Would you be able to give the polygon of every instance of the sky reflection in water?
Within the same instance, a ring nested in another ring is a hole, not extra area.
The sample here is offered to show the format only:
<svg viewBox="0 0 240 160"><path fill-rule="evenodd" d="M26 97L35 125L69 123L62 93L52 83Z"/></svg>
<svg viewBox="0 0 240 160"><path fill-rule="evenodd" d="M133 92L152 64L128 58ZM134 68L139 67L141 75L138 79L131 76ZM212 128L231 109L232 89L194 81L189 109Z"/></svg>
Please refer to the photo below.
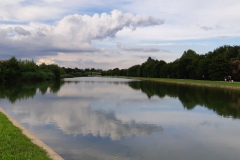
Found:
<svg viewBox="0 0 240 160"><path fill-rule="evenodd" d="M36 92L33 98L17 100L11 104L7 95L1 99L1 106L10 114L57 152L66 159L173 159L222 159L235 160L239 159L240 153L240 138L239 107L237 98L240 93L236 91L218 90L199 87L180 86L134 81L123 79L95 78L78 78L76 79L66 79L64 84L59 85L59 89L55 89L55 93L51 92L50 87L43 95L40 90L35 88ZM223 98L224 102L220 102Z"/></svg>

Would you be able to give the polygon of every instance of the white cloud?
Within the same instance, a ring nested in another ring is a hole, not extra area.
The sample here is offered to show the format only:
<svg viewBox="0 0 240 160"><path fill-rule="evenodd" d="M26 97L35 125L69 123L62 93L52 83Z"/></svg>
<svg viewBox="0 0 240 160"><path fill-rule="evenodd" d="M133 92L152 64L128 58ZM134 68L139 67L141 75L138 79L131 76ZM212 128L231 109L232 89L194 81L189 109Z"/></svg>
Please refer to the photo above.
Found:
<svg viewBox="0 0 240 160"><path fill-rule="evenodd" d="M44 63L48 65L51 64L56 64L56 63L53 58L51 59L44 58L46 59L42 58L41 58L35 63L38 65L43 64Z"/></svg>
<svg viewBox="0 0 240 160"><path fill-rule="evenodd" d="M8 45L14 45L25 42L27 46L28 45L33 45L36 49L43 48L43 47L54 51L84 51L89 50L94 51L95 49L91 44L92 40L100 39L100 40L104 39L108 37L115 37L116 33L126 27L133 30L139 27L143 27L163 24L162 20L151 17L136 15L129 13L123 13L119 11L115 10L111 12L111 15L104 13L100 15L96 14L92 16L84 15L78 15L78 14L66 16L62 19L55 25L50 25L31 23L27 26L8 27L7 29L1 29L1 33L4 34L4 37L15 42ZM24 36L29 35L23 39L18 38L24 35ZM23 29L25 28L29 28L29 30Z"/></svg>
<svg viewBox="0 0 240 160"><path fill-rule="evenodd" d="M45 4L40 5L42 4L39 5L39 2L35 4L24 0L20 0L18 1L10 1L0 2L0 15L1 15L3 20L8 21L14 21L18 22L25 21L34 21L50 19L54 19L60 15L61 15L62 11L56 7L44 5Z"/></svg>
<svg viewBox="0 0 240 160"><path fill-rule="evenodd" d="M132 66L133 65L140 64L146 61L148 57L151 57L155 59L163 59L167 62L171 62L171 61L175 60L176 54L168 51L163 50L159 50L157 53L153 47L153 50L148 50L148 48L144 49L145 48L136 48L132 47L130 52L122 49L102 49L96 52L66 53L61 52L56 55L44 56L45 57L39 56L38 57L39 60L40 58L49 59L54 58L55 62L61 66L70 67L75 68L76 67L84 69L85 68L97 68L106 70L116 68L124 69ZM114 42L112 46L115 46Z"/></svg>
<svg viewBox="0 0 240 160"><path fill-rule="evenodd" d="M151 17L135 15L128 13L124 14L119 11L115 10L111 12L111 15L104 13L100 15L95 13L92 17L87 15L77 15L77 14L64 17L58 24L54 31L56 35L62 34L67 36L68 40L75 39L73 40L78 40L81 42L88 42L88 44L91 40L98 39L103 39L109 37L115 37L116 33L126 27L130 28L134 30L138 27L143 27L163 24L163 20L157 19Z"/></svg>
<svg viewBox="0 0 240 160"><path fill-rule="evenodd" d="M114 58L119 59L118 62L127 61L133 64L135 55L138 51L139 56L148 55L158 57L165 57L158 55L164 50L168 50L176 54L182 54L184 50L189 49L189 45L180 45L175 41L194 40L201 40L201 43L205 40L222 37L228 37L233 38L240 37L239 19L240 15L239 9L240 5L240 1L236 0L216 0L210 1L204 0L200 1L184 0L175 0L171 1L161 0L152 0L146 1L142 0L134 1L129 0L108 2L95 0L71 0L67 1L61 0L38 0L34 1L26 0L9 0L0 2L0 45L1 49L0 53L5 55L10 52L16 56L32 58L36 59L35 56L39 58L44 58L44 56L58 56L59 53L77 53L84 56L78 59L88 59L88 64L103 65L107 63L100 63L93 54L99 54L109 62L113 59L106 58L115 56ZM112 44L108 46L103 44L110 41L113 36L116 40L113 41L128 43L121 48L117 48ZM221 39L223 44L236 45L233 40L225 39ZM209 46L204 52L216 48L218 44L212 41ZM179 48L173 48L172 45L147 45L141 46L137 44L173 44ZM91 43L93 41L102 41L102 44ZM106 52L114 51L113 56ZM170 59L173 60L180 57L180 55ZM124 54L123 58L117 55L118 52L121 56ZM201 49L197 52L203 53ZM125 11L123 13L117 10ZM199 49L204 47L196 47Z"/></svg>
<svg viewBox="0 0 240 160"><path fill-rule="evenodd" d="M14 27L15 32L20 35L27 36L25 35L30 35L31 33L30 32L26 30L21 27L17 26L19 27Z"/></svg>
<svg viewBox="0 0 240 160"><path fill-rule="evenodd" d="M163 40L176 40L189 39L210 38L222 35L236 36L240 36L240 31L239 27L240 23L238 20L240 15L239 9L240 5L240 1L234 0L229 1L221 0L217 0L209 1L205 0L201 1L183 0L166 1L164 0L154 0L146 1L140 0L138 1L133 1L130 5L126 6L128 10L133 10L131 12L144 14L149 15L153 15L162 17L166 20L164 26L155 27L151 30L145 29L139 29L138 32L134 32L130 37L137 37L134 39ZM207 33L198 26L206 26L214 28ZM129 35L127 32L124 36Z"/></svg>

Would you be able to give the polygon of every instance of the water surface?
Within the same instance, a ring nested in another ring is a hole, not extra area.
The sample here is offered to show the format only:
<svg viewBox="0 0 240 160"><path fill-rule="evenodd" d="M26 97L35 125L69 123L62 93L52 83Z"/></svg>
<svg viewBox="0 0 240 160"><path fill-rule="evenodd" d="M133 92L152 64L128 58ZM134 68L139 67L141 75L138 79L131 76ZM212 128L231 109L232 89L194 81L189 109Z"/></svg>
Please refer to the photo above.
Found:
<svg viewBox="0 0 240 160"><path fill-rule="evenodd" d="M19 85L1 86L0 97L0 103L1 107L59 154L66 160L74 160L78 159L91 160L183 160L189 159L200 160L204 159L207 160L239 160L240 154L240 92L227 89L219 89L151 82L136 81L124 79L88 77L90 78L82 78L66 79L60 83L47 83Z"/></svg>

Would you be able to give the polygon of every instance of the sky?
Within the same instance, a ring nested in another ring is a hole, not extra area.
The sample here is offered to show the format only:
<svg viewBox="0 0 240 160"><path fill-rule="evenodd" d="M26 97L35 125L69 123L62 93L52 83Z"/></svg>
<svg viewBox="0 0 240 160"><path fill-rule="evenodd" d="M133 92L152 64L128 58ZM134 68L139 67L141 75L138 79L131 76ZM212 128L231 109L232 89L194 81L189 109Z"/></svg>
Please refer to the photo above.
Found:
<svg viewBox="0 0 240 160"><path fill-rule="evenodd" d="M181 57L184 51L191 49L195 51L199 54L204 54L217 48L223 45L239 45L240 41L240 0L234 0L161 0L116 0L112 1L96 0L0 0L0 59L8 59L14 56L18 59L32 59L38 64L44 63L49 64L54 63L60 66L75 68L93 68L106 70L116 68L124 69L145 62L149 56L155 59L171 62Z"/></svg>

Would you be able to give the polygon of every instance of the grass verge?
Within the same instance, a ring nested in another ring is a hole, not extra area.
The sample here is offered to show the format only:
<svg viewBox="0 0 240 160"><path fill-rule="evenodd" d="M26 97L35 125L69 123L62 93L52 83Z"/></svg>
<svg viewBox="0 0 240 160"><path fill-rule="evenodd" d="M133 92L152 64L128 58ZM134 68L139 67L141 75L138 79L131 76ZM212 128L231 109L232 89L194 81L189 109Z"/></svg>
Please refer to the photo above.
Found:
<svg viewBox="0 0 240 160"><path fill-rule="evenodd" d="M201 80L182 79L177 79L161 78L151 78L135 77L124 77L127 78L140 80L151 81L156 81L160 82L175 83L180 84L193 85L204 86L213 87L228 88L235 89L239 89L240 91L240 82L233 82L217 81Z"/></svg>
<svg viewBox="0 0 240 160"><path fill-rule="evenodd" d="M0 159L3 160L51 160L51 158L47 155L46 151L31 142L31 140L24 135L23 135L21 130L13 125L4 114L0 112Z"/></svg>

